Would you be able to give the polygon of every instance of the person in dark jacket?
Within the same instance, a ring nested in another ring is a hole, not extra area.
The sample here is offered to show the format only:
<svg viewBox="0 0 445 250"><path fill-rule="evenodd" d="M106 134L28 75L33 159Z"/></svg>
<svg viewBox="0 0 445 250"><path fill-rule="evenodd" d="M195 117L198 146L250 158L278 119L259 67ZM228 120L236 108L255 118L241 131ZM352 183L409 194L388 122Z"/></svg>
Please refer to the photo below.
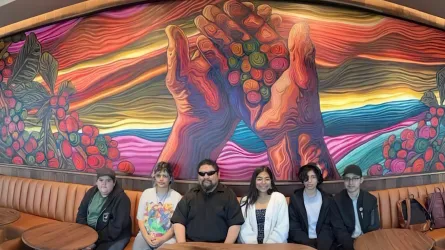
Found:
<svg viewBox="0 0 445 250"><path fill-rule="evenodd" d="M380 225L380 222L376 197L366 191L360 189L361 182L363 184L362 170L357 165L350 165L345 168L343 175L345 187L346 189L334 196L334 203L331 209L331 221L334 234L336 239L337 249L344 250L352 250L354 249L353 245L356 238L360 235L379 229Z"/></svg>
<svg viewBox="0 0 445 250"><path fill-rule="evenodd" d="M329 212L332 201L331 196L319 189L319 186L323 181L322 173L319 167L312 163L301 167L298 174L300 181L304 184L304 188L296 190L290 199L289 209L289 220L290 224L288 242L307 245L320 250L327 250L331 249L334 238L329 219Z"/></svg>
<svg viewBox="0 0 445 250"><path fill-rule="evenodd" d="M85 249L108 250L123 250L128 243L131 237L132 223L131 224L130 210L131 204L129 199L122 188L117 183L114 171L108 168L97 169L97 178L96 185L87 191L79 207L76 219L76 223L87 225L96 230L98 234L98 239L96 243Z"/></svg>

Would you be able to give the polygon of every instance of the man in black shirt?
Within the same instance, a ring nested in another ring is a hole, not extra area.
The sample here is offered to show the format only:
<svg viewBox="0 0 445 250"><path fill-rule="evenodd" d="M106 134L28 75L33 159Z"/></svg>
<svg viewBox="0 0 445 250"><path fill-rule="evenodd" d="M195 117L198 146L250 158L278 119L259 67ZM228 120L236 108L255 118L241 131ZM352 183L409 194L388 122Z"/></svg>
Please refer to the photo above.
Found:
<svg viewBox="0 0 445 250"><path fill-rule="evenodd" d="M204 242L215 242L234 243L239 235L240 227L244 221L238 201L234 192L230 189L219 183L219 168L216 162L207 159L200 162L198 168L198 176L199 186L193 188L183 196L176 209L171 219L173 226L176 239L178 243L189 241Z"/></svg>

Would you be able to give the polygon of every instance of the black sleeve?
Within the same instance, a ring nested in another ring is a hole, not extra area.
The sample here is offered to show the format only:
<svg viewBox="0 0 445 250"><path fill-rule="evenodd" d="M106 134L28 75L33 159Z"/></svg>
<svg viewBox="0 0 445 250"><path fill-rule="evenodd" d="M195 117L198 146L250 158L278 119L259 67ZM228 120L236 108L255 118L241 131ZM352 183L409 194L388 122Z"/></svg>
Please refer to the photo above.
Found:
<svg viewBox="0 0 445 250"><path fill-rule="evenodd" d="M108 223L102 230L98 232L99 238L98 236L99 242L104 241L113 241L119 238L125 228L132 228L127 226L129 222L130 224L129 218L131 203L127 195L123 191L119 197L113 208L112 212L113 216Z"/></svg>
<svg viewBox="0 0 445 250"><path fill-rule="evenodd" d="M171 218L171 223L173 224L177 223L181 224L185 226L187 225L187 221L189 210L187 199L188 194L187 196L187 194L183 196L177 205L172 217Z"/></svg>
<svg viewBox="0 0 445 250"><path fill-rule="evenodd" d="M308 232L304 232L302 228L302 222L299 214L298 213L296 203L297 203L296 199L294 195L292 195L290 200L289 209L289 229L288 242L293 243L308 245L309 245L310 240L309 239Z"/></svg>
<svg viewBox="0 0 445 250"><path fill-rule="evenodd" d="M331 205L331 215L330 217L333 233L338 244L341 244L344 250L354 250L353 245L353 240L350 233L348 232L346 227L340 214L338 206L336 202L334 201Z"/></svg>
<svg viewBox="0 0 445 250"><path fill-rule="evenodd" d="M330 205L331 207L333 202L329 199L329 204L330 204L328 208L328 216L326 216L326 217L319 234L317 236L317 249L320 250L330 250L334 241L334 237L331 225L330 218L329 213L330 215Z"/></svg>
<svg viewBox="0 0 445 250"><path fill-rule="evenodd" d="M94 187L92 188L90 188L84 196L79 206L76 218L76 223L87 225L87 221L88 209L89 203L92 196L92 194Z"/></svg>
<svg viewBox="0 0 445 250"><path fill-rule="evenodd" d="M240 205L235 194L232 190L229 190L229 197L227 215L227 223L228 227L235 225L242 225L244 222L244 217L243 217Z"/></svg>
<svg viewBox="0 0 445 250"><path fill-rule="evenodd" d="M377 201L378 200L373 197L374 198L373 203L373 208L370 213L370 223L367 232L369 232L377 230L380 228L380 221L378 209Z"/></svg>

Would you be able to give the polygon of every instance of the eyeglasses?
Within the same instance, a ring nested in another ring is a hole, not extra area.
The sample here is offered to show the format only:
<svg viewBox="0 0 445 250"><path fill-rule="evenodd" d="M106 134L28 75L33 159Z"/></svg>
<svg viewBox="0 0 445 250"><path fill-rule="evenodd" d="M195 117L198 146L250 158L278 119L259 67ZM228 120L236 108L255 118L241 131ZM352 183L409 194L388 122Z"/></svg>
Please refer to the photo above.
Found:
<svg viewBox="0 0 445 250"><path fill-rule="evenodd" d="M352 182L350 181L355 182L356 182L360 180L362 178L360 177L352 177L354 178L345 177L344 180L344 182Z"/></svg>
<svg viewBox="0 0 445 250"><path fill-rule="evenodd" d="M210 171L206 172L198 172L199 175L203 177L207 174L209 177L215 175L213 174L217 173L217 171Z"/></svg>

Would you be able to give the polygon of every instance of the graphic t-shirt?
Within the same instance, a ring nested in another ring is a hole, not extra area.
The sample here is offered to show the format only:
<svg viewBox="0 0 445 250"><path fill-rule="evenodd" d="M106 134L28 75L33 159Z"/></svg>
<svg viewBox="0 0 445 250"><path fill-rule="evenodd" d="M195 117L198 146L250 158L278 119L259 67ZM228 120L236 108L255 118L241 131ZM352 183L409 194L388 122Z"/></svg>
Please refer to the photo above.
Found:
<svg viewBox="0 0 445 250"><path fill-rule="evenodd" d="M148 234L157 236L158 237L163 235L170 229L172 225L170 220L175 210L177 204L178 204L182 197L179 193L171 189L169 191L166 195L156 195L156 188L151 188L145 190L142 195L139 204L137 216L137 220L143 220L146 229ZM174 236L165 243L169 244L177 242L176 241Z"/></svg>

